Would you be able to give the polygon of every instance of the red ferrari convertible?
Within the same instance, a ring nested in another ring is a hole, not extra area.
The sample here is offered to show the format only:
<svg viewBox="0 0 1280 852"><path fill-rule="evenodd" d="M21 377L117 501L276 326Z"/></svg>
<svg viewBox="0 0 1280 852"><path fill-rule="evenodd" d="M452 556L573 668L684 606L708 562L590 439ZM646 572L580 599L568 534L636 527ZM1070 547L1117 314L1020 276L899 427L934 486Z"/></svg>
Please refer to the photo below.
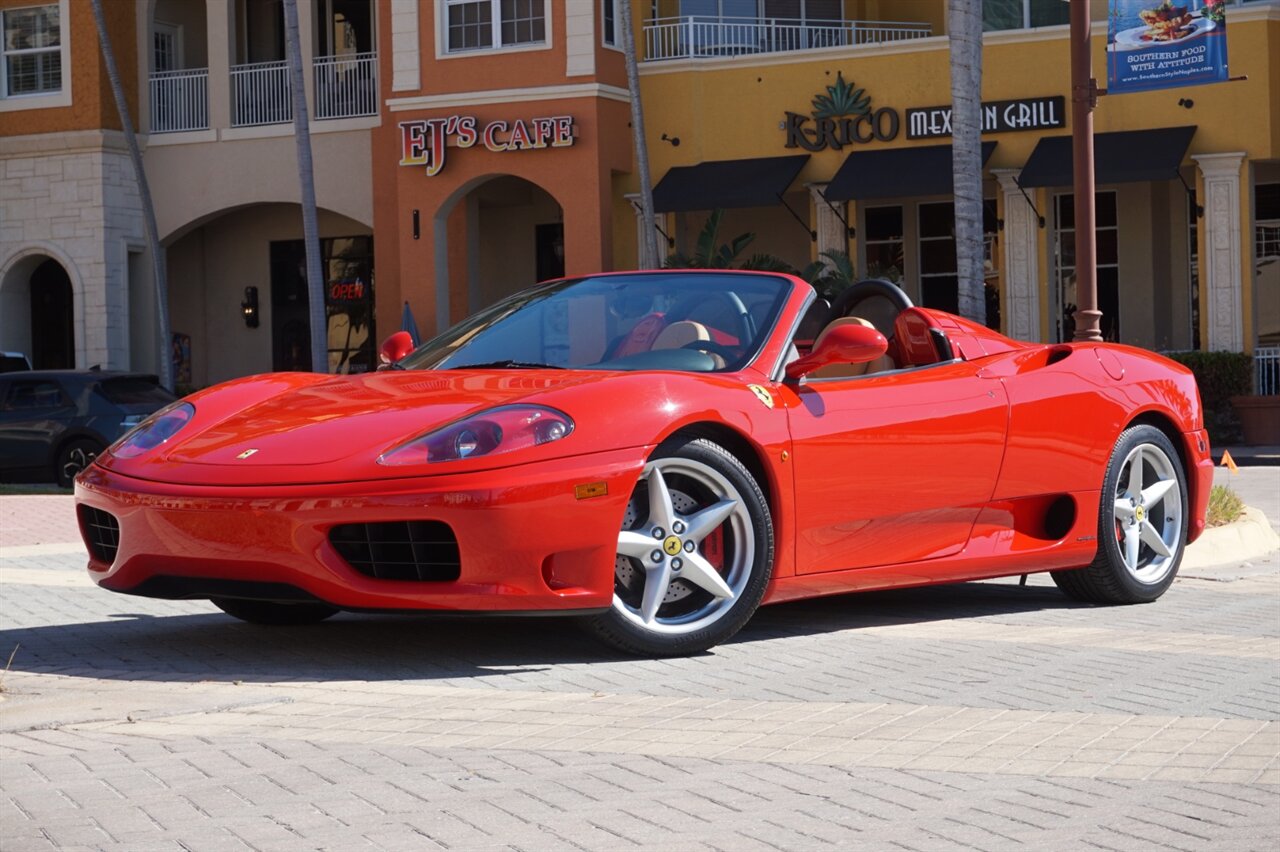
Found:
<svg viewBox="0 0 1280 852"><path fill-rule="evenodd" d="M855 284L829 306L802 280L774 273L663 271L598 275L542 284L496 304L411 352L402 332L383 346L388 368L364 375L272 374L236 380L197 393L161 411L102 454L76 481L77 508L94 581L112 591L170 599L205 598L239 619L276 625L318 621L340 610L578 615L600 638L628 652L655 655L695 653L732 637L761 604L853 591L943 583L1047 571L1067 595L1104 604L1154 601L1172 584L1186 544L1202 532L1213 469L1196 386L1187 369L1149 352L1113 344L1023 344L948 313L914 306L899 288L879 279Z"/></svg>

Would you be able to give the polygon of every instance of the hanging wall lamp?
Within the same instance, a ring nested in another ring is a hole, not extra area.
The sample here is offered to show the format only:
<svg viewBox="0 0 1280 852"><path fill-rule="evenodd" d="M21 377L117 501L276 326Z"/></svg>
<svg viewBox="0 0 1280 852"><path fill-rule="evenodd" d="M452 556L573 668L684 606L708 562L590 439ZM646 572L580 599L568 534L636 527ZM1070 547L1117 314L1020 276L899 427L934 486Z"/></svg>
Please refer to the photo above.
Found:
<svg viewBox="0 0 1280 852"><path fill-rule="evenodd" d="M255 286L247 286L245 289L244 298L240 305L242 314L246 327L251 328L258 328L260 323L259 316L259 309L258 288Z"/></svg>

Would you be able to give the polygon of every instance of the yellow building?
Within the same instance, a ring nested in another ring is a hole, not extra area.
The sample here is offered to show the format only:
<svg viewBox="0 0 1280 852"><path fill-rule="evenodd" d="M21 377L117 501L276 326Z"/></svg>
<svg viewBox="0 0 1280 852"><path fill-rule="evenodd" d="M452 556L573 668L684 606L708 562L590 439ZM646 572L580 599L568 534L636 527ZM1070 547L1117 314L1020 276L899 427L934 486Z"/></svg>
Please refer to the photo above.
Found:
<svg viewBox="0 0 1280 852"><path fill-rule="evenodd" d="M400 327L406 302L424 331L438 329L544 277L632 267L638 262L637 191L618 0L299 0L305 97L311 117L332 371L369 369L377 339ZM917 302L951 308L956 297L948 118L950 95L946 0L632 0L642 95L662 237L669 250L689 253L712 209L725 208L719 239L755 233L745 255L765 252L799 269L826 252L846 252L860 274L893 276ZM108 0L107 16L148 171L168 270L171 324L189 384L200 386L251 373L310 366L296 162L280 0ZM1226 0L1233 82L1102 98L1096 111L1100 301L1109 338L1158 350L1201 349L1245 351L1280 360L1280 0ZM39 365L155 369L160 349L141 210L87 1L0 0L0 350L23 350ZM1073 273L1067 3L1057 0L984 0L985 195L990 319L1017 339L1069 338ZM1094 74L1106 80L1106 2L1094 0ZM428 167L428 128L452 138ZM1157 0L1121 0L1140 9Z"/></svg>
<svg viewBox="0 0 1280 852"><path fill-rule="evenodd" d="M896 277L916 302L953 308L955 284L949 137L949 59L944 0L909 2L665 2L637 24L642 94L662 229L680 249L689 250L711 207L728 207L719 233L722 241L745 231L757 236L745 253L768 252L800 267L826 250L847 251L860 273ZM1148 348L1252 351L1255 346L1280 344L1280 126L1280 3L1236 2L1228 7L1230 75L1248 80L1102 97L1095 112L1099 297L1106 337ZM1065 4L1054 0L987 1L983 62L984 140L989 284L998 294L999 323L1013 337L1037 340L1070 339L1074 253L1070 158L1070 78ZM818 96L869 99L867 115L819 120ZM1106 87L1106 3L1094 2L1094 74ZM615 245L636 244L624 206L618 199ZM626 194L637 190L631 177L620 181ZM627 266L634 257L621 250L615 261Z"/></svg>

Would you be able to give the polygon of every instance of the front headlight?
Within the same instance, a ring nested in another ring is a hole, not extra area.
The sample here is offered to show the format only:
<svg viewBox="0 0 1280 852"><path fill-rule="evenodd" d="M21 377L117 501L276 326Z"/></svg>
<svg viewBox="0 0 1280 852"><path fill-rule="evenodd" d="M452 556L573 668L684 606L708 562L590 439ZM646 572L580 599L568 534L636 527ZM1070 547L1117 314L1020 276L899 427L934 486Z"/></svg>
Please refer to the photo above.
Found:
<svg viewBox="0 0 1280 852"><path fill-rule="evenodd" d="M568 436L574 429L574 423L565 413L547 407L526 405L509 405L476 414L416 438L385 453L377 459L379 464L394 466L458 460L513 451L560 440Z"/></svg>
<svg viewBox="0 0 1280 852"><path fill-rule="evenodd" d="M169 440L191 420L195 412L194 406L185 402L178 402L158 411L111 446L108 451L117 458L132 458L154 449Z"/></svg>

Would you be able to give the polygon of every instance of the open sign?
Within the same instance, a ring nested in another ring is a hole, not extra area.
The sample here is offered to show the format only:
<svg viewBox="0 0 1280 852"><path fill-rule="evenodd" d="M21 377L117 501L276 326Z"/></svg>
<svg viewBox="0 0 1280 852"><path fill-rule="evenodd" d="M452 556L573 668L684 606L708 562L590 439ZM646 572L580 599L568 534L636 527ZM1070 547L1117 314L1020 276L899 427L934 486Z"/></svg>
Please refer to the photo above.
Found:
<svg viewBox="0 0 1280 852"><path fill-rule="evenodd" d="M344 302L361 301L365 299L366 291L364 282L357 278L353 280L345 280L332 282L329 286L329 302Z"/></svg>

